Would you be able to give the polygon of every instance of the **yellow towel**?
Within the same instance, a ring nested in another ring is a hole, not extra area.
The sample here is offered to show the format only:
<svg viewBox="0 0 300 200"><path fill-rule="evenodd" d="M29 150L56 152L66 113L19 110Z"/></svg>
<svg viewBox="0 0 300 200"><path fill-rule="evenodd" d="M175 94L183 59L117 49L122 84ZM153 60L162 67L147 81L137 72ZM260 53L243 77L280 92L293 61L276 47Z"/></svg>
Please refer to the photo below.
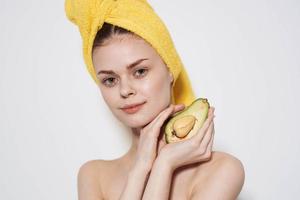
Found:
<svg viewBox="0 0 300 200"><path fill-rule="evenodd" d="M181 103L185 104L187 106L196 99L187 73L175 48L167 27L146 0L65 0L65 11L69 20L78 26L83 42L83 50L84 60L87 67L88 71L96 83L99 84L99 81L96 75L92 61L92 48L95 36L104 23L105 22L124 28L133 32L141 37L153 46L164 61L172 73L174 80L172 87L172 103L176 104Z"/></svg>

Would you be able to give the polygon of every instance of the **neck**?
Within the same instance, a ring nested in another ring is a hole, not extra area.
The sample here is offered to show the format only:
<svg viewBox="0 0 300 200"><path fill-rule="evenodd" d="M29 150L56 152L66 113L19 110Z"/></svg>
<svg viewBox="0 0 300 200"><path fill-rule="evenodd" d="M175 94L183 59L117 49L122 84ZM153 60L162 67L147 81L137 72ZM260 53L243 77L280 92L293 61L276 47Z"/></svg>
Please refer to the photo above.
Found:
<svg viewBox="0 0 300 200"><path fill-rule="evenodd" d="M131 146L127 153L125 155L125 160L130 163L131 163L130 166L132 166L136 163L135 162L137 151L138 146L140 137L140 132L142 128L131 128L132 136L132 141Z"/></svg>
<svg viewBox="0 0 300 200"><path fill-rule="evenodd" d="M132 134L132 142L131 147L129 151L130 154L134 156L136 155L139 142L140 136L140 132L142 128L131 128Z"/></svg>

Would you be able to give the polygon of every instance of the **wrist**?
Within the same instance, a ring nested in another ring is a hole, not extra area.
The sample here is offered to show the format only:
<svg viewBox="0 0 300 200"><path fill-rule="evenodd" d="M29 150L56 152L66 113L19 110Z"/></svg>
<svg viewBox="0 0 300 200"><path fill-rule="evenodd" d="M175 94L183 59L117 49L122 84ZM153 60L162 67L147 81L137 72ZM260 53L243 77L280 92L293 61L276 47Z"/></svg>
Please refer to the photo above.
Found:
<svg viewBox="0 0 300 200"><path fill-rule="evenodd" d="M176 167L167 156L161 155L159 155L155 161L154 163L154 167L159 168L166 171L170 171L172 174L176 168Z"/></svg>
<svg viewBox="0 0 300 200"><path fill-rule="evenodd" d="M133 167L130 171L129 173L134 176L145 175L147 175L151 170L151 168L150 168L144 164L139 162L138 162L136 163L135 163Z"/></svg>

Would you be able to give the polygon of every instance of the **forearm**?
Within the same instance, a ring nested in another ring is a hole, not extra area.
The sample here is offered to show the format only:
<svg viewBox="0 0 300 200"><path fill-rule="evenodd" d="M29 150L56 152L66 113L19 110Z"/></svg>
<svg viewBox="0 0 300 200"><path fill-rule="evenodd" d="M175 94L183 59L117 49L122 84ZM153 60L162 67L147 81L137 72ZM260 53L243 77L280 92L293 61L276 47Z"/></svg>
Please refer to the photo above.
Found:
<svg viewBox="0 0 300 200"><path fill-rule="evenodd" d="M139 165L135 165L134 167L129 173L126 184L120 197L120 200L141 200L142 198L146 183L148 179L148 176L150 172L151 171Z"/></svg>
<svg viewBox="0 0 300 200"><path fill-rule="evenodd" d="M165 162L163 159L157 159L154 164L145 189L142 200L153 200L151 199L167 200L169 199L170 185L171 187L172 175L174 170L167 164Z"/></svg>

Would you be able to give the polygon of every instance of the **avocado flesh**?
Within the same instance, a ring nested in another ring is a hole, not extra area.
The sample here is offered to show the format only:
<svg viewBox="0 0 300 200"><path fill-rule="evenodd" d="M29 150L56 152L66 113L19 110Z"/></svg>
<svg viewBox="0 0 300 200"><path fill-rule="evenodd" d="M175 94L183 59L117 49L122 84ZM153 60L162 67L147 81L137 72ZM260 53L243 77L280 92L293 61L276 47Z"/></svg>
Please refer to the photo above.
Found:
<svg viewBox="0 0 300 200"><path fill-rule="evenodd" d="M210 107L208 100L205 98L199 98L194 101L187 107L183 110L179 112L178 112L172 117L166 121L165 130L165 139L167 143L171 143L181 141L190 138L196 134L197 134L198 130L201 128L208 116L208 111ZM190 131L185 137L181 138L177 137L173 129L173 125L176 120L183 117L189 115L195 116L196 120L196 121L193 127Z"/></svg>

